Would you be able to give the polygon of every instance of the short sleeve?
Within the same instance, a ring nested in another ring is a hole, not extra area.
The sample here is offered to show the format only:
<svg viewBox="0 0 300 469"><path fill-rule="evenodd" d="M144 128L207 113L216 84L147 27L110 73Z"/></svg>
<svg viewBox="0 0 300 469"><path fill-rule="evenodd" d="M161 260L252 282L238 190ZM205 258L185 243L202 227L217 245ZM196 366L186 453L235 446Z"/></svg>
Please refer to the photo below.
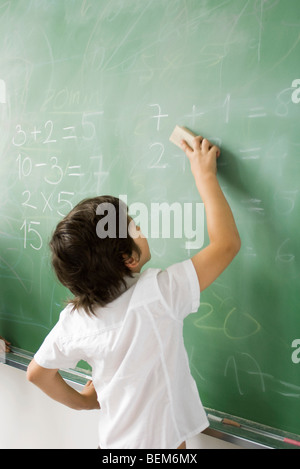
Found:
<svg viewBox="0 0 300 469"><path fill-rule="evenodd" d="M158 274L157 279L159 288L164 301L170 309L171 314L177 319L181 320L191 313L197 312L200 304L200 289L197 275L192 262L189 258L188 260L173 265Z"/></svg>
<svg viewBox="0 0 300 469"><path fill-rule="evenodd" d="M77 364L80 358L76 357L76 353L68 347L68 343L59 336L59 322L56 325L47 336L42 344L40 348L34 356L34 358L37 364L45 368L51 369L70 368L74 368Z"/></svg>

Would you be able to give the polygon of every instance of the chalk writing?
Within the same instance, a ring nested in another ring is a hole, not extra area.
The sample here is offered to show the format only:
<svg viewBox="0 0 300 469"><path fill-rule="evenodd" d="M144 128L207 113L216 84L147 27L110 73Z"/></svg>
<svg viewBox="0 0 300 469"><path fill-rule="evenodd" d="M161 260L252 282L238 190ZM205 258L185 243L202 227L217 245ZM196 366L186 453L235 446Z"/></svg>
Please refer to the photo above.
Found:
<svg viewBox="0 0 300 469"><path fill-rule="evenodd" d="M27 177L31 174L32 170L32 162L31 158L27 156L23 158L21 154L19 154L16 160L18 165L18 177L21 181L22 178Z"/></svg>
<svg viewBox="0 0 300 469"><path fill-rule="evenodd" d="M161 160L163 156L164 152L164 145L160 142L155 142L150 145L150 149L157 147L158 149L157 155L149 165L148 168L155 168L162 169L167 167L168 166L167 163L161 163Z"/></svg>
<svg viewBox="0 0 300 469"><path fill-rule="evenodd" d="M98 127L97 124L97 120L98 122L100 116L104 115L104 111L100 110L102 111L90 112L84 112L82 116L82 121L81 121L83 133L82 138L86 140L93 140L96 136Z"/></svg>
<svg viewBox="0 0 300 469"><path fill-rule="evenodd" d="M260 158L260 155L261 147L252 147L254 148L245 149L241 149L239 150L242 155L242 159L245 160L256 160Z"/></svg>
<svg viewBox="0 0 300 469"><path fill-rule="evenodd" d="M78 131L78 118L75 125L70 122L58 126L53 119L49 119L40 125L37 123L27 126L21 123L16 124L11 140L12 146L19 150L15 160L16 164L16 173L18 181L25 185L20 191L21 198L20 203L23 211L24 217L19 226L22 234L22 244L24 249L32 249L39 252L44 244L43 240L44 226L44 216L51 217L64 217L74 206L74 199L78 186L76 182L82 180L86 175L93 176L98 192L104 180L109 176L109 172L103 170L103 155L92 155L87 158L89 165L76 164L70 161L65 161L60 155L60 151L56 148L64 141L71 146L72 142L91 142L97 138L99 119L103 114L103 111L83 112L80 121L81 132L79 137ZM63 184L68 181L74 180L74 187L67 190ZM40 188L36 181L47 184ZM46 146L54 150L42 150Z"/></svg>
<svg viewBox="0 0 300 469"><path fill-rule="evenodd" d="M29 203L31 196L31 194L29 190L25 190L24 192L23 190L22 196L26 196L24 197L25 199L22 203L22 205L36 210L37 208L36 206L32 205Z"/></svg>
<svg viewBox="0 0 300 469"><path fill-rule="evenodd" d="M29 245L35 250L39 250L43 247L43 242L42 238L40 234L34 226L39 226L40 222L36 221L32 221L28 222L29 221L25 220L24 221L20 229L20 230L24 230L24 248L25 250L28 246L28 235L30 235L29 241ZM30 242L34 240L34 243Z"/></svg>
<svg viewBox="0 0 300 469"><path fill-rule="evenodd" d="M283 263L288 263L288 264L294 261L295 260L295 256L294 254L290 252L288 253L284 252L285 250L285 246L289 243L290 239L288 238L286 239L285 239L279 247L277 251L275 259L280 262Z"/></svg>
<svg viewBox="0 0 300 469"><path fill-rule="evenodd" d="M195 126L196 121L196 117L201 117L204 115L204 111L196 108L198 107L194 104L193 103L192 109L192 113L190 114L186 114L185 117L190 118L191 118L191 127L194 128Z"/></svg>
<svg viewBox="0 0 300 469"><path fill-rule="evenodd" d="M224 334L230 339L245 339L250 337L256 334L260 331L261 327L258 321L254 319L251 315L245 312L241 313L234 306L228 313L225 319L224 324ZM232 332L234 326L236 326L240 320L241 324L241 331Z"/></svg>
<svg viewBox="0 0 300 469"><path fill-rule="evenodd" d="M223 105L225 110L225 123L228 124L229 122L230 103L230 94L228 93L226 97Z"/></svg>
<svg viewBox="0 0 300 469"><path fill-rule="evenodd" d="M19 123L16 127L16 135L14 135L12 141L13 145L17 146L21 146L25 144L26 142L26 134L22 129L20 124Z"/></svg>
<svg viewBox="0 0 300 469"><path fill-rule="evenodd" d="M291 97L290 91L291 93L291 88L289 87L290 88L286 88L280 92L277 96L277 100L276 115L281 117L285 117L288 115L289 111L289 104L294 97L295 101L298 93L296 89Z"/></svg>
<svg viewBox="0 0 300 469"><path fill-rule="evenodd" d="M224 377L227 377L229 373L229 367L233 368L234 375L235 381L238 391L241 396L247 392L242 389L240 381L241 372L245 370L247 374L254 376L258 376L258 380L257 383L261 392L265 393L266 389L264 375L258 362L253 356L245 352L241 352L243 353L238 353L236 357L233 355L229 356L226 362L224 372ZM251 364L251 367L249 367L249 360ZM253 379L250 383L254 384ZM239 364L238 367L237 360ZM252 368L254 364L254 369Z"/></svg>
<svg viewBox="0 0 300 469"><path fill-rule="evenodd" d="M286 382L281 380L278 380L279 384L283 387L284 391L282 391L276 390L277 393L281 395L286 397L291 398L299 399L300 395L300 386L295 384ZM298 364L298 356L295 358L297 362ZM291 392L287 392L288 389Z"/></svg>
<svg viewBox="0 0 300 469"><path fill-rule="evenodd" d="M259 378L259 382L261 387L261 391L264 392L266 392L266 388L265 384L264 375L258 362L253 356L248 353L244 352L240 354L242 355L240 356L248 358L254 365L255 369L252 371L249 367L247 373L251 375L258 376Z"/></svg>
<svg viewBox="0 0 300 469"><path fill-rule="evenodd" d="M153 107L157 106L157 114L151 117L152 118L157 119L157 123L156 130L159 131L160 129L160 122L161 118L169 117L168 116L168 114L162 114L161 112L161 108L159 104L151 104L148 106Z"/></svg>
<svg viewBox="0 0 300 469"><path fill-rule="evenodd" d="M21 147L33 141L34 143L51 144L58 143L56 131L60 131L61 135L60 141L67 140L77 140L79 136L78 131L75 125L68 125L58 128L53 121L50 119L39 127L33 125L33 130L27 130L20 124L16 124L15 132L12 138L12 143L14 146ZM84 112L82 115L81 126L81 133L80 137L85 140L93 140L96 136L98 127L97 122L104 112L102 111L88 113ZM38 135L42 139L38 142Z"/></svg>
<svg viewBox="0 0 300 469"><path fill-rule="evenodd" d="M6 85L4 80L2 79L0 79L0 104L5 104L6 102Z"/></svg>
<svg viewBox="0 0 300 469"><path fill-rule="evenodd" d="M265 208L261 207L262 201L261 199L255 198L250 198L248 199L243 199L242 198L241 203L244 204L248 211L258 215L259 216L264 216L264 209Z"/></svg>
<svg viewBox="0 0 300 469"><path fill-rule="evenodd" d="M95 161L97 163L98 161L98 169L97 171L93 171L93 175L96 176L97 180L97 193L101 192L100 191L101 184L103 184L105 182L109 175L109 171L104 171L103 168L104 164L103 163L103 156L102 154L100 155L91 156L90 159L91 160Z"/></svg>
<svg viewBox="0 0 300 469"><path fill-rule="evenodd" d="M197 318L194 322L194 326L200 329L209 330L222 331L227 338L231 340L244 340L256 334L260 331L261 327L260 323L248 313L239 311L237 307L230 307L229 311L227 310L225 318L221 321L219 308L218 308L207 302L201 304L201 310L203 313L200 318ZM231 298L220 299L221 302L220 309L225 307L226 301ZM216 314L218 318L218 322L214 324L213 319Z"/></svg>
<svg viewBox="0 0 300 469"><path fill-rule="evenodd" d="M224 377L227 377L228 373L228 369L230 365L232 366L234 371L234 375L235 379L239 394L241 395L245 394L244 393L241 388L239 380L238 372L237 367L236 360L234 356L230 356L227 360L224 371Z"/></svg>
<svg viewBox="0 0 300 469"><path fill-rule="evenodd" d="M53 129L53 122L52 120L48 120L44 125L44 127L46 131L46 137L44 141L42 142L43 144L50 143L56 143L57 141L56 139L52 139Z"/></svg>
<svg viewBox="0 0 300 469"><path fill-rule="evenodd" d="M294 190L279 190L274 193L274 199L276 202L276 209L280 214L284 214L286 215L292 213L295 207L296 201L299 192L298 188Z"/></svg>
<svg viewBox="0 0 300 469"><path fill-rule="evenodd" d="M266 116L267 114L264 109L264 107L260 107L255 107L250 109L250 111L248 115L249 118L261 118Z"/></svg>

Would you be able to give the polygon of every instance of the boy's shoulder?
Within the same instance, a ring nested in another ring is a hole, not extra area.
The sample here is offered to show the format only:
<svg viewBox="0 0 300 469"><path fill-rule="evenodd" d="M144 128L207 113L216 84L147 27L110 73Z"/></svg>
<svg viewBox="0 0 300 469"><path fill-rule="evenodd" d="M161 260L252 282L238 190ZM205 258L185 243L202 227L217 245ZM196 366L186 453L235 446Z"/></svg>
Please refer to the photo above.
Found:
<svg viewBox="0 0 300 469"><path fill-rule="evenodd" d="M186 260L172 264L165 268L149 268L144 271L140 276L139 281L143 280L149 282L165 282L167 279L170 280L173 278L180 278L183 282L185 277L189 278L191 276L195 276L195 270L193 265L191 259L186 259Z"/></svg>
<svg viewBox="0 0 300 469"><path fill-rule="evenodd" d="M137 280L132 287L131 305L134 304L144 303L150 300L153 301L159 297L159 295L156 287L157 283L157 278L162 271L158 268L154 268L150 267L145 270L138 276ZM131 288L124 293L130 294Z"/></svg>
<svg viewBox="0 0 300 469"><path fill-rule="evenodd" d="M200 302L200 289L197 275L191 259L187 260L173 264L164 270L160 269L147 269L140 279L135 293L141 303L145 304L145 302L150 303L158 300L163 307L163 309L177 319L182 319L192 312L197 312Z"/></svg>
<svg viewBox="0 0 300 469"><path fill-rule="evenodd" d="M138 297L141 302L150 301L154 301L173 294L173 295L180 294L180 290L184 289L187 283L191 284L198 289L198 283L195 270L190 259L189 259L171 265L165 269L153 268L149 268L141 274L137 283L137 287L135 290L135 301Z"/></svg>

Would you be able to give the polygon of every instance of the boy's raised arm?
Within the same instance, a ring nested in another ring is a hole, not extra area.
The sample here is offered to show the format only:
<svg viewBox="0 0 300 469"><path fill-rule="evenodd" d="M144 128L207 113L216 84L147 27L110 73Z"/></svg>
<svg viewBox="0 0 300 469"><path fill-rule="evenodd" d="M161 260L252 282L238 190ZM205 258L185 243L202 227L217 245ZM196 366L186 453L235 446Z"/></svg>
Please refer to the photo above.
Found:
<svg viewBox="0 0 300 469"><path fill-rule="evenodd" d="M240 249L241 242L232 212L221 189L216 176L217 170L216 158L220 155L220 151L217 146L213 146L208 140L198 136L193 141L193 149L183 140L181 146L189 159L197 188L205 206L208 233L209 237L209 245L192 257L192 261L196 270L200 286L201 291L208 287L225 269L231 262Z"/></svg>

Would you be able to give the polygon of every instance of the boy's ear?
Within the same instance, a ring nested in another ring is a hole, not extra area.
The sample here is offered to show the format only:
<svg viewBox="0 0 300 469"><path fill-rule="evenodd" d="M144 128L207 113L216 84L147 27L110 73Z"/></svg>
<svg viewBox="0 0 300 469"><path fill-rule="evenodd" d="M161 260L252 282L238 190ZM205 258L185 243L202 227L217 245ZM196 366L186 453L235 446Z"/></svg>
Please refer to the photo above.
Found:
<svg viewBox="0 0 300 469"><path fill-rule="evenodd" d="M124 262L127 267L131 270L133 270L138 266L139 262L138 256L133 253L132 256L128 257L125 255L123 255Z"/></svg>

